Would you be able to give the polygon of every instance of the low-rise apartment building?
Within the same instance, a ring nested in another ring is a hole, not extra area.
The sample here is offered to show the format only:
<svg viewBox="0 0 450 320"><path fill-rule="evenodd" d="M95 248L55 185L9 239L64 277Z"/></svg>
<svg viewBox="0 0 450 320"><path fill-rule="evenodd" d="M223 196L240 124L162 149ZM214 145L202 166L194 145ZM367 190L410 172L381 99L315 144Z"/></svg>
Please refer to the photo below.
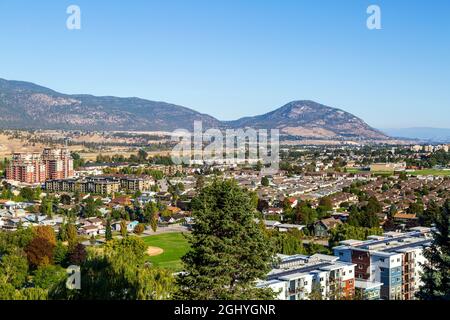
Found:
<svg viewBox="0 0 450 320"><path fill-rule="evenodd" d="M91 193L109 195L122 190L134 192L139 191L148 191L154 182L152 178L146 176L142 177L121 175L119 176L100 176L88 177L80 179L70 179L48 180L45 184L45 189L50 192L73 192L77 191L81 193Z"/></svg>
<svg viewBox="0 0 450 320"><path fill-rule="evenodd" d="M280 255L280 263L269 274L266 281L258 283L258 287L269 287L279 294L277 298L281 300L308 300L319 295L326 299L349 298L354 295L355 283L354 273L356 264L339 261L338 257L320 254L316 254L312 256L297 255L289 256Z"/></svg>
<svg viewBox="0 0 450 320"><path fill-rule="evenodd" d="M386 233L382 236L371 236L367 241L350 240L342 241L340 246L333 248L335 255L342 261L356 264L355 275L356 280L365 280L364 287L369 283L382 283L380 293L381 299L392 300L410 300L415 299L415 294L421 285L420 276L422 269L422 265L425 261L423 254L423 250L429 246L432 241L430 228L417 227L406 233L400 233L392 232Z"/></svg>

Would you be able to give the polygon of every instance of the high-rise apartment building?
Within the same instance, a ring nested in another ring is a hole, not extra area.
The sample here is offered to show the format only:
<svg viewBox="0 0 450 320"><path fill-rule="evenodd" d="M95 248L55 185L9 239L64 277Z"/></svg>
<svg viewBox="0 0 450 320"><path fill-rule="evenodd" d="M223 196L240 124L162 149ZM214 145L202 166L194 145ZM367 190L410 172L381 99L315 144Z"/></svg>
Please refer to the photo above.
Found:
<svg viewBox="0 0 450 320"><path fill-rule="evenodd" d="M62 179L71 177L74 175L73 164L73 160L68 149L64 148L60 149L45 148L42 154L36 153L14 153L9 165L6 169L6 179L31 184L42 183L49 179Z"/></svg>

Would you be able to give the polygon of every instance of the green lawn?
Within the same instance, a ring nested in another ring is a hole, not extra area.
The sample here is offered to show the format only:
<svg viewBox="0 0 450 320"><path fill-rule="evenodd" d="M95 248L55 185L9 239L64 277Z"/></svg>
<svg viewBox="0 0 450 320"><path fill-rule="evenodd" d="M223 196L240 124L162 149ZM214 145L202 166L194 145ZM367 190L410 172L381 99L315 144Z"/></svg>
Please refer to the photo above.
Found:
<svg viewBox="0 0 450 320"><path fill-rule="evenodd" d="M181 257L188 251L189 245L183 233L167 233L158 235L145 237L143 239L145 243L149 246L158 247L163 249L164 253L160 255L148 258L150 262L151 262L156 266L172 270L173 271L181 271L182 269Z"/></svg>
<svg viewBox="0 0 450 320"><path fill-rule="evenodd" d="M445 170L427 169L423 169L425 170L420 170L411 172L410 174L415 175L425 175L442 176L450 176L450 170Z"/></svg>

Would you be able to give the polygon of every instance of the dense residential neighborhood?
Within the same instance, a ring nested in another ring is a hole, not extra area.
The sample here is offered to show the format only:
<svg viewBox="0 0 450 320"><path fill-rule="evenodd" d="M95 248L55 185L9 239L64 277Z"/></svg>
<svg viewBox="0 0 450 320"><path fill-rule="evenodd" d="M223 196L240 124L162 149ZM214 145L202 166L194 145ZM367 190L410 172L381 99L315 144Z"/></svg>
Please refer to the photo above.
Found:
<svg viewBox="0 0 450 320"><path fill-rule="evenodd" d="M62 174L52 172L53 165L42 165L46 173L42 180L30 175L10 175L21 170L34 172L30 167L40 166L41 156L15 154L12 162L5 162L6 173L0 196L0 235L7 238L12 234L21 234L28 230L43 230L54 234L55 249L65 252L66 257L58 265L56 250L47 257L30 256L30 247L23 248L31 269L48 268L47 263L41 264L42 258L48 259L59 266L93 254L95 249L107 246L113 241L119 244L129 238L144 241L141 245L149 252L156 252L145 259L150 265L178 248L143 245L161 236L196 233L199 226L198 202L203 190L227 181L233 184L248 196L253 225L262 231L266 240L273 244L274 260L260 270L255 289L274 292L273 298L285 300L326 299L415 300L422 284L421 276L426 259L424 253L432 244L436 217L449 199L450 181L444 164L438 169L421 173L420 168L408 169L411 161L422 161L425 167L429 165L426 161L442 148L433 151L404 147L396 152L382 147L366 152L357 148L344 149L324 147L319 154L315 148L302 150L287 149L283 155L281 171L262 177L259 164L245 165L172 165L170 159L159 158L164 164L155 164L143 150L131 161L103 163L100 156L95 163L76 163L72 170L73 159L79 159L79 155L63 153L70 168ZM170 272L186 271L179 260L172 260L167 266ZM400 165L395 166L381 165L379 159L386 155ZM178 259L190 249L185 241L179 248L183 248ZM58 150L46 149L43 154L63 154ZM47 290L40 293L49 298L53 293Z"/></svg>

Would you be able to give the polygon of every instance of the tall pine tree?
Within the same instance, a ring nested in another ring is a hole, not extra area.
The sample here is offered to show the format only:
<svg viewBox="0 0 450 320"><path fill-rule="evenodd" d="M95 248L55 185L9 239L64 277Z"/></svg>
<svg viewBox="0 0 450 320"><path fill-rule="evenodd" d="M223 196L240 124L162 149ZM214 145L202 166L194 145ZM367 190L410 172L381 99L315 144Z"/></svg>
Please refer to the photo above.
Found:
<svg viewBox="0 0 450 320"><path fill-rule="evenodd" d="M254 220L255 208L248 193L242 190L235 181L217 181L203 188L199 194L192 202L193 214L195 221L192 234L188 237L192 248L183 258L185 272L178 277L177 281L180 288L177 297L181 299L210 300L234 299L238 300L251 299L273 299L273 291L269 289L260 289L255 287L256 281L265 278L273 262L274 250L264 233Z"/></svg>
<svg viewBox="0 0 450 320"><path fill-rule="evenodd" d="M105 237L106 241L109 241L113 239L112 234L111 224L111 220L109 217L107 220L105 232Z"/></svg>
<svg viewBox="0 0 450 320"><path fill-rule="evenodd" d="M425 250L424 255L427 260L423 267L422 280L423 284L417 294L417 297L422 300L450 300L450 240L449 236L450 230L450 200L447 200L440 213L435 220L436 231L433 234L433 241L431 246Z"/></svg>

